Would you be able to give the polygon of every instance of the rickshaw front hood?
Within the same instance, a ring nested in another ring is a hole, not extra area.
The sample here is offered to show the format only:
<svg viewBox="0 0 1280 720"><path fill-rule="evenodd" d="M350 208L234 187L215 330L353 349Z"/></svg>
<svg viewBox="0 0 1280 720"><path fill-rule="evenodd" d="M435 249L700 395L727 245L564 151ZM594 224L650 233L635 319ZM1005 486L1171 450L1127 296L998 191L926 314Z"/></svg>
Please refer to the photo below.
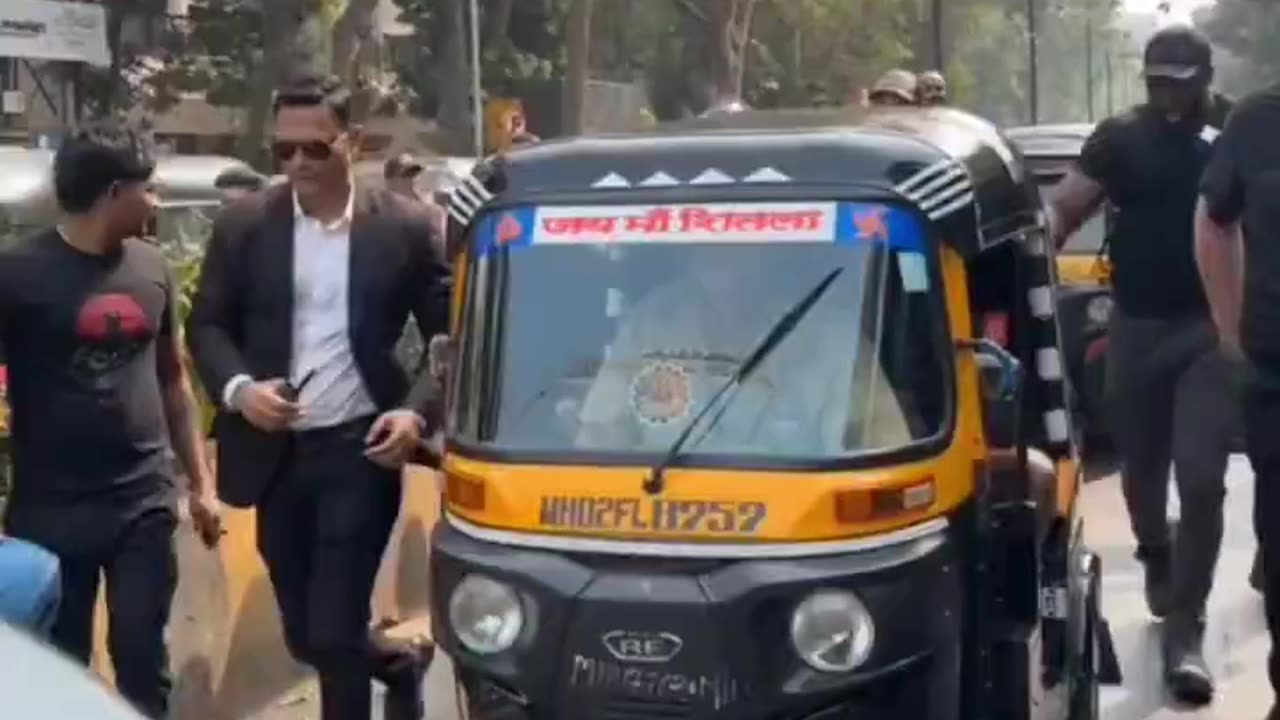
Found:
<svg viewBox="0 0 1280 720"><path fill-rule="evenodd" d="M954 443L942 453L929 459L866 469L830 471L751 471L720 469L674 468L668 472L665 491L651 496L641 487L649 469L641 467L507 464L449 453L444 463L446 513L471 525L523 534L644 541L691 541L741 544L822 542L886 533L949 514L973 495L975 466L963 443ZM914 490L930 484L932 500L901 513L851 521L842 505L877 491Z"/></svg>

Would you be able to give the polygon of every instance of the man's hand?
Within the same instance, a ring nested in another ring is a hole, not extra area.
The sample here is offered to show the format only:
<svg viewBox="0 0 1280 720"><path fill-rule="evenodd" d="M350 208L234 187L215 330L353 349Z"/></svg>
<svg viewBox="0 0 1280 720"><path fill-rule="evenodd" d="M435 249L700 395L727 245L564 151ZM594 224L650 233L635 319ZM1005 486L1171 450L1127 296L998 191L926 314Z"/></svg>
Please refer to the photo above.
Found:
<svg viewBox="0 0 1280 720"><path fill-rule="evenodd" d="M369 460L387 469L401 469L419 446L422 432L421 422L415 414L404 410L386 412L378 417L371 427L365 439L366 447L364 454Z"/></svg>
<svg viewBox="0 0 1280 720"><path fill-rule="evenodd" d="M260 430L268 432L276 432L284 429L299 416L300 410L298 404L288 396L288 385L285 380L278 378L268 380L252 382L237 390L234 401L237 408L249 423Z"/></svg>
<svg viewBox="0 0 1280 720"><path fill-rule="evenodd" d="M188 500L190 516L195 530L205 545L210 549L215 548L224 532L221 519L221 506L215 495L211 491L188 496Z"/></svg>

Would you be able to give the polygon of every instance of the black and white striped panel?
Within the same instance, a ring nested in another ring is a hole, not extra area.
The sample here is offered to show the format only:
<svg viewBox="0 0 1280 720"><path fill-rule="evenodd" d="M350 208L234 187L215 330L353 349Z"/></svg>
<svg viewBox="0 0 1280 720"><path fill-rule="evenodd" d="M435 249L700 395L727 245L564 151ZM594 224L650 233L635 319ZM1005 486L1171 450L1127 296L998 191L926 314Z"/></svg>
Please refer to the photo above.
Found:
<svg viewBox="0 0 1280 720"><path fill-rule="evenodd" d="M481 209L494 197L481 181L473 175L466 175L449 193L447 210L451 219L458 224L459 230L464 230Z"/></svg>
<svg viewBox="0 0 1280 720"><path fill-rule="evenodd" d="M968 170L962 164L947 158L921 170L895 187L896 191L908 198L920 208L931 220L937 221L959 210L973 202L974 196Z"/></svg>
<svg viewBox="0 0 1280 720"><path fill-rule="evenodd" d="M1033 372L1029 373L1042 391L1031 396L1044 399L1040 407L1048 453L1056 458L1071 453L1072 435L1065 366L1060 349L1060 335L1056 310L1055 277L1052 259L1046 252L1046 239L1041 231L1031 231L1024 236L1023 244L1026 251L1023 256L1024 272L1028 289L1028 301L1032 323L1030 330L1035 347Z"/></svg>

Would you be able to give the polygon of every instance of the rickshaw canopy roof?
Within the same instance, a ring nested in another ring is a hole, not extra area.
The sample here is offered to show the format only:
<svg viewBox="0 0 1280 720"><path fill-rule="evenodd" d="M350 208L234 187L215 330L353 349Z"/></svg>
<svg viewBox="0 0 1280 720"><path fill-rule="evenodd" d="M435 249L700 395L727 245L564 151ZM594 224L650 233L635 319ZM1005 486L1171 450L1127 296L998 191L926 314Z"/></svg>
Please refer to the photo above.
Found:
<svg viewBox="0 0 1280 720"><path fill-rule="evenodd" d="M660 202L752 197L764 200L854 196L870 200L909 200L943 228L942 236L966 257L1013 238L1040 221L1039 202L1014 150L992 125L972 115L947 108L866 110L854 109L750 110L670 123L646 134L580 138L542 143L496 156L477 168L476 173L501 204L532 202L616 203L622 198Z"/></svg>

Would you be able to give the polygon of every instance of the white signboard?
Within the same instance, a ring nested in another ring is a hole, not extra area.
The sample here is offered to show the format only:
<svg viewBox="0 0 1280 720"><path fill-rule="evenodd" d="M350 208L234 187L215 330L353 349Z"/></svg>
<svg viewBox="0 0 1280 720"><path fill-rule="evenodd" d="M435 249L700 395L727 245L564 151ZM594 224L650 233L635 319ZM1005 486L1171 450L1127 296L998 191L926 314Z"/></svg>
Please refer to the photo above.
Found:
<svg viewBox="0 0 1280 720"><path fill-rule="evenodd" d="M831 242L836 230L836 203L779 203L738 204L722 203L651 206L623 206L543 207L538 209L533 244L557 244L627 242L659 243L664 242Z"/></svg>
<svg viewBox="0 0 1280 720"><path fill-rule="evenodd" d="M111 64L106 38L106 14L103 5L44 0L0 0L0 56L44 60L78 61L105 67Z"/></svg>

